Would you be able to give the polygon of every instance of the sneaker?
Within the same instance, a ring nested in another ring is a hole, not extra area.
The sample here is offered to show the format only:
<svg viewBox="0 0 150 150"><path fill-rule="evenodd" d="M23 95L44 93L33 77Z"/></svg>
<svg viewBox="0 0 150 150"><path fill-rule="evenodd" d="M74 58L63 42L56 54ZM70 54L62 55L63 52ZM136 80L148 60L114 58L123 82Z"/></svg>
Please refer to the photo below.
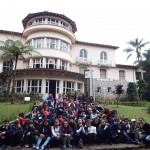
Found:
<svg viewBox="0 0 150 150"><path fill-rule="evenodd" d="M40 150L44 150L44 147L41 147Z"/></svg>
<svg viewBox="0 0 150 150"><path fill-rule="evenodd" d="M66 147L66 145L63 145L64 150Z"/></svg>
<svg viewBox="0 0 150 150"><path fill-rule="evenodd" d="M71 148L72 148L72 145L69 144L68 147Z"/></svg>
<svg viewBox="0 0 150 150"><path fill-rule="evenodd" d="M36 150L39 150L39 147L35 147Z"/></svg>
<svg viewBox="0 0 150 150"><path fill-rule="evenodd" d="M25 148L29 148L29 145L25 145Z"/></svg>
<svg viewBox="0 0 150 150"><path fill-rule="evenodd" d="M20 148L20 145L15 146L18 148Z"/></svg>
<svg viewBox="0 0 150 150"><path fill-rule="evenodd" d="M32 145L33 149L37 148L36 147L35 144Z"/></svg>

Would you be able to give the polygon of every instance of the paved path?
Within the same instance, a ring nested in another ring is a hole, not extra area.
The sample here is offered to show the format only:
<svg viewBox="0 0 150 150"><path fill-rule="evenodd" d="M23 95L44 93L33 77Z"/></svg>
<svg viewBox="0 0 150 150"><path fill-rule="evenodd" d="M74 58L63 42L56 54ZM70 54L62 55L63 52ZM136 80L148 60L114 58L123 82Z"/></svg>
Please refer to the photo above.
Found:
<svg viewBox="0 0 150 150"><path fill-rule="evenodd" d="M139 150L137 149L144 150L150 150L150 145L144 146L146 145L138 146L140 145L126 144L117 144L107 145L101 144L103 145L94 145L85 147L81 150ZM19 147L21 148L12 147L10 147L4 150L34 150L30 148ZM62 148L57 148L54 147L50 148L45 149L47 150L65 150ZM66 148L66 150L77 150L77 148ZM4 149L2 149L0 148L2 150Z"/></svg>

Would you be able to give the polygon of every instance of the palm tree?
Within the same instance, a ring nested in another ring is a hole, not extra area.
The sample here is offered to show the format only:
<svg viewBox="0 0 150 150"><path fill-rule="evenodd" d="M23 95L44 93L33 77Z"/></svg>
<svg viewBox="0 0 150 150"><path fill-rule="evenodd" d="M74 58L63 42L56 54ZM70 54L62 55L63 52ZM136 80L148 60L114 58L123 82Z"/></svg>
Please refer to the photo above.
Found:
<svg viewBox="0 0 150 150"><path fill-rule="evenodd" d="M148 85L147 92L147 99L149 99L150 101L150 49L148 50L146 50L145 53L143 53L144 58L140 63L141 68L145 71L147 72L144 74L144 79Z"/></svg>
<svg viewBox="0 0 150 150"><path fill-rule="evenodd" d="M0 45L1 59L5 61L10 61L15 60L15 62L13 74L12 83L11 94L12 98L11 99L11 103L14 103L14 98L15 86L16 70L18 59L19 58L23 58L23 60L26 56L30 56L30 58L33 54L33 52L39 54L39 52L33 50L33 48L29 45L24 44L19 40L14 41L9 39L5 41L0 41Z"/></svg>
<svg viewBox="0 0 150 150"><path fill-rule="evenodd" d="M143 42L143 39L139 40L137 37L135 40L131 40L127 43L132 47L129 47L123 50L125 52L128 54L127 59L127 60L134 54L132 53L136 53L136 59L134 63L138 63L138 65L140 61L142 56L142 51L141 53L142 48L146 46L146 45L150 43L148 42Z"/></svg>

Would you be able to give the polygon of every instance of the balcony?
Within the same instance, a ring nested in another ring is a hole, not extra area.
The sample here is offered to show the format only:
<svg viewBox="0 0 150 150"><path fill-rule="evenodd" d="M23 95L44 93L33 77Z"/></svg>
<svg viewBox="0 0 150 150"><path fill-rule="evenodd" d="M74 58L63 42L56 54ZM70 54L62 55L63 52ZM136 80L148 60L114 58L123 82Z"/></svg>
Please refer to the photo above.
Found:
<svg viewBox="0 0 150 150"><path fill-rule="evenodd" d="M100 67L111 67L112 66L112 62L107 60L99 59L97 64L99 68Z"/></svg>
<svg viewBox="0 0 150 150"><path fill-rule="evenodd" d="M75 37L74 33L73 33L70 31L62 27L54 25L48 24L35 24L37 25L28 26L28 27L24 29L23 34L23 36L27 37L29 34L40 31L40 32L43 31L52 31L56 32L61 33L69 37L72 42L72 43L76 43L75 42L76 37Z"/></svg>
<svg viewBox="0 0 150 150"><path fill-rule="evenodd" d="M76 62L79 66L79 64L86 65L91 65L92 63L92 59L90 58L77 57L76 60Z"/></svg>

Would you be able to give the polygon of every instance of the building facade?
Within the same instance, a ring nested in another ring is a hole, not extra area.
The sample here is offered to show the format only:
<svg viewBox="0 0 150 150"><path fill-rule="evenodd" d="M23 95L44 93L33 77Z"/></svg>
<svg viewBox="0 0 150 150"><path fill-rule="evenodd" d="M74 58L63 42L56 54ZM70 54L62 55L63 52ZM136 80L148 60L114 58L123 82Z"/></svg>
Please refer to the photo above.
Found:
<svg viewBox="0 0 150 150"><path fill-rule="evenodd" d="M85 80L84 75L85 71L90 70L90 75L86 81L89 88L88 93L95 97L106 98L110 98L114 97L113 92L116 84L123 84L126 91L128 81L129 82L136 82L136 68L133 66L131 66L116 64L115 59L115 50L119 47L115 46L92 43L85 42L76 40L75 32L77 31L76 23L64 15L45 11L27 15L22 21L24 29L22 33L9 31L0 30L0 40L3 41L7 40L7 39L20 40L24 43L31 45L37 51L41 54L40 56L26 57L26 59L19 59L17 66L17 71L15 91L18 92L37 92L41 94L44 98L48 93L52 93L56 99L59 93L65 93L69 91L76 91L85 92ZM0 72L2 73L6 70L13 66L9 61L0 61Z"/></svg>

